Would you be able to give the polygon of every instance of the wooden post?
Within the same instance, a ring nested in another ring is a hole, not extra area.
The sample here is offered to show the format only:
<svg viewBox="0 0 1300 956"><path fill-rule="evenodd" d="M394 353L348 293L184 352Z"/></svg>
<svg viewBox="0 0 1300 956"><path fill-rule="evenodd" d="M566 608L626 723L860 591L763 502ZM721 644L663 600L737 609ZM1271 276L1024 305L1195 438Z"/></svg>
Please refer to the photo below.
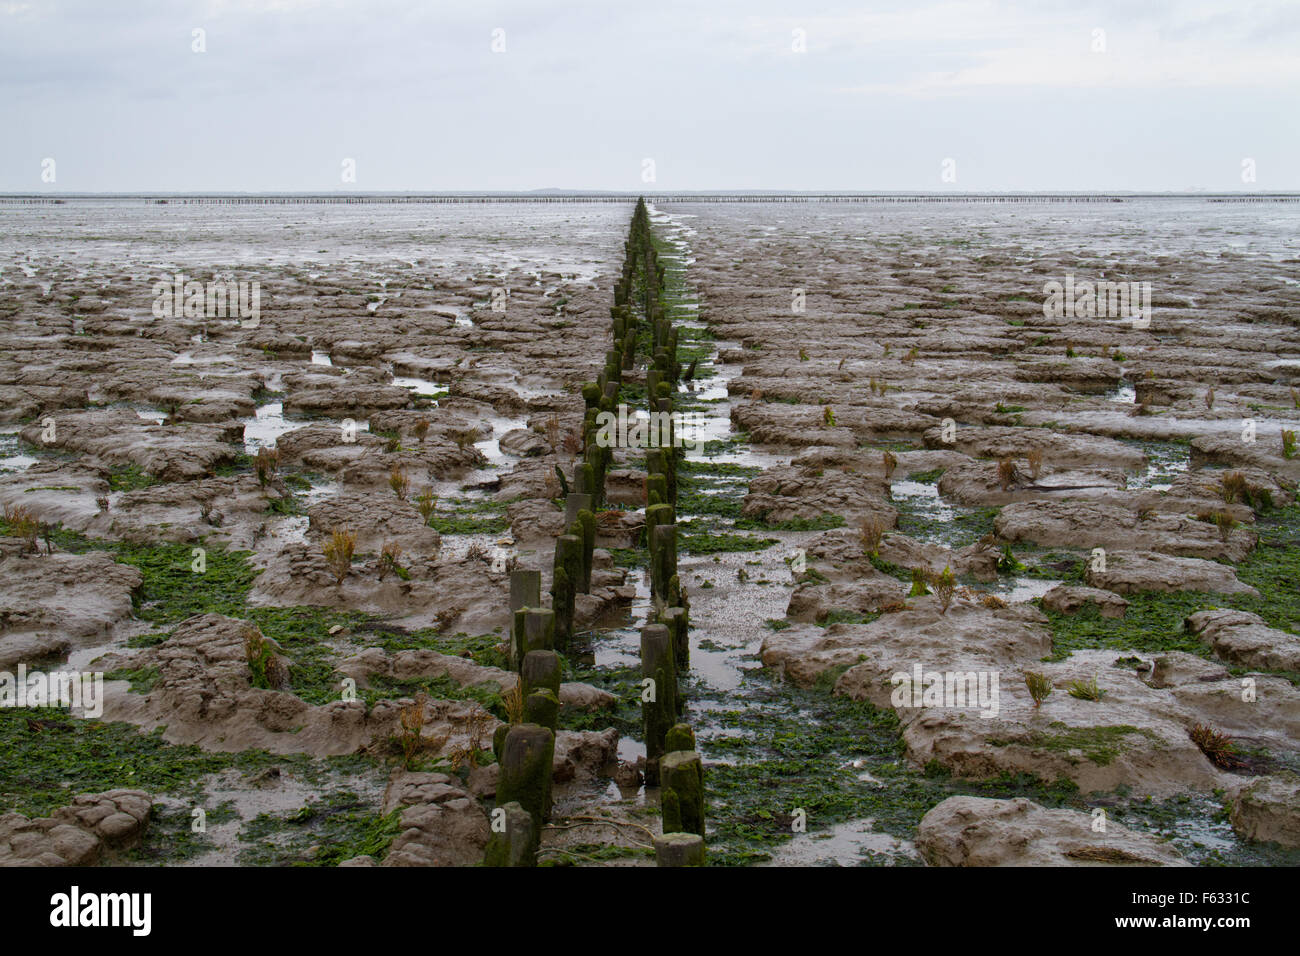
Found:
<svg viewBox="0 0 1300 956"><path fill-rule="evenodd" d="M673 648L676 667L678 673L684 672L689 667L689 637L688 614L682 606L671 606L666 608L660 616L660 621L669 629ZM670 578L669 595L671 592L671 580ZM669 600L667 594L664 600Z"/></svg>
<svg viewBox="0 0 1300 956"><path fill-rule="evenodd" d="M703 838L705 832L702 761L699 753L691 751L676 751L664 755L660 762L662 824L664 832L684 832L695 833Z"/></svg>
<svg viewBox="0 0 1300 956"><path fill-rule="evenodd" d="M654 846L656 857L656 865L660 867L682 867L703 866L705 862L705 845L702 837L695 833L671 832L654 837Z"/></svg>
<svg viewBox="0 0 1300 956"><path fill-rule="evenodd" d="M542 608L529 608L525 610L524 641L521 648L520 663L524 660L529 652L554 649L555 643L555 613L552 609Z"/></svg>
<svg viewBox="0 0 1300 956"><path fill-rule="evenodd" d="M496 798L498 806L503 807L512 802L517 802L529 815L538 834L550 814L551 798L552 765L554 757L554 734L550 729L534 724L516 724L507 731L501 756Z"/></svg>
<svg viewBox="0 0 1300 956"><path fill-rule="evenodd" d="M641 664L643 680L642 699L643 721L646 752L646 782L653 787L659 782L659 762L664 752L664 740L668 730L677 722L677 684L670 636L667 628L659 623L643 626L641 633Z"/></svg>
<svg viewBox="0 0 1300 956"><path fill-rule="evenodd" d="M483 865L494 867L532 867L536 865L537 835L531 815L515 800L499 806L490 817L490 832ZM660 863L657 865L694 865L686 863ZM680 855L679 851L670 858L675 860Z"/></svg>
<svg viewBox="0 0 1300 956"><path fill-rule="evenodd" d="M555 613L555 646L558 650L566 651L574 634L574 621L576 589L581 577L581 538L570 534L563 534L556 539L552 593L552 607Z"/></svg>

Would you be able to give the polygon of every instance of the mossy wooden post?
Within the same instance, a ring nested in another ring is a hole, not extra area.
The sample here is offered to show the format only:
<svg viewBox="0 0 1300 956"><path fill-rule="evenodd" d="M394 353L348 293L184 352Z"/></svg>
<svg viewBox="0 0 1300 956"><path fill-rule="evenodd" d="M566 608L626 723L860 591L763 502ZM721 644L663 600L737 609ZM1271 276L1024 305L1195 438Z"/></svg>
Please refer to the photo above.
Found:
<svg viewBox="0 0 1300 956"><path fill-rule="evenodd" d="M510 608L512 612L527 607L539 607L541 603L541 572L537 570L514 569L510 574Z"/></svg>
<svg viewBox="0 0 1300 956"><path fill-rule="evenodd" d="M575 589L568 574L563 566L557 563L553 573L553 582L551 591L553 608L555 612L555 646L563 651L567 651L573 634L573 621L575 605Z"/></svg>
<svg viewBox="0 0 1300 956"><path fill-rule="evenodd" d="M699 754L693 751L675 751L664 755L660 761L662 827L665 833L676 832L696 833L702 838L705 832L702 760Z"/></svg>
<svg viewBox="0 0 1300 956"><path fill-rule="evenodd" d="M573 534L563 534L556 539L552 592L552 607L555 613L555 649L566 651L574 634L575 597L581 576L582 540Z"/></svg>
<svg viewBox="0 0 1300 956"><path fill-rule="evenodd" d="M671 832L654 837L654 845L657 867L692 867L705 865L705 845L702 837L695 833Z"/></svg>
<svg viewBox="0 0 1300 956"><path fill-rule="evenodd" d="M504 746L505 740L511 725L503 723L498 725L493 736L492 751L498 762L499 762L504 751Z"/></svg>
<svg viewBox="0 0 1300 956"><path fill-rule="evenodd" d="M675 523L674 508L669 504L664 503L648 506L645 513L645 539L651 555L653 568L653 559L658 542L654 536L654 530L658 525L665 524L671 525Z"/></svg>
<svg viewBox="0 0 1300 956"><path fill-rule="evenodd" d="M647 505L658 503L669 503L666 475L659 473L648 473L645 480L645 498Z"/></svg>
<svg viewBox="0 0 1300 956"><path fill-rule="evenodd" d="M552 609L542 608L526 608L525 612L524 631L524 640L521 648L520 663L524 660L530 651L552 650L555 646L555 613Z"/></svg>
<svg viewBox="0 0 1300 956"><path fill-rule="evenodd" d="M565 512L564 523L566 528L571 527L578 519L578 515L581 510L592 510L592 493L575 493L568 494L565 500Z"/></svg>
<svg viewBox="0 0 1300 956"><path fill-rule="evenodd" d="M559 692L561 674L559 657L554 651L532 651L525 656L520 675L524 722L546 727L553 731L557 728L560 705Z"/></svg>
<svg viewBox="0 0 1300 956"><path fill-rule="evenodd" d="M667 628L659 623L643 626L641 633L641 664L643 680L642 695L643 724L646 749L646 780L648 785L657 785L659 781L659 762L664 752L663 746L666 734L677 720L677 684L670 636ZM652 682L647 685L644 680Z"/></svg>
<svg viewBox="0 0 1300 956"><path fill-rule="evenodd" d="M669 582L677 572L677 531L676 524L657 522L653 529L654 544L651 550L651 566L652 594L662 599L666 598L669 592Z"/></svg>
<svg viewBox="0 0 1300 956"><path fill-rule="evenodd" d="M648 475L660 474L664 476L665 487L668 492L663 501L670 504L675 503L673 480L670 474L670 465L668 452L664 449L659 447L653 447L646 450L646 469Z"/></svg>
<svg viewBox="0 0 1300 956"><path fill-rule="evenodd" d="M525 655L520 672L522 683L522 694L525 698L536 690L545 688L552 690L558 697L561 681L561 668L559 656L556 652L548 650L535 650Z"/></svg>
<svg viewBox="0 0 1300 956"><path fill-rule="evenodd" d="M529 814L538 833L550 814L551 798L552 766L554 757L554 733L548 728L534 724L519 724L509 727L501 755L496 797L498 807L515 801Z"/></svg>
<svg viewBox="0 0 1300 956"><path fill-rule="evenodd" d="M524 653L525 637L524 631L526 616L523 612L526 608L541 606L541 580L540 571L520 569L510 571L510 589L509 604L512 615L512 626L510 648L510 666L517 670Z"/></svg>
<svg viewBox="0 0 1300 956"><path fill-rule="evenodd" d="M532 867L536 865L537 840L538 834L530 814L516 800L497 807L490 817L490 832L483 865L493 867ZM657 865L691 865L687 864L666 864L661 862Z"/></svg>
<svg viewBox="0 0 1300 956"><path fill-rule="evenodd" d="M665 752L686 751L695 751L696 743L694 732L690 725L685 723L676 723L668 730L665 736Z"/></svg>
<svg viewBox="0 0 1300 956"><path fill-rule="evenodd" d="M589 494L595 497L594 480L594 471L590 463L583 461L575 463L574 470L574 482L573 493Z"/></svg>
<svg viewBox="0 0 1300 956"><path fill-rule="evenodd" d="M578 512L578 523L582 532L582 578L580 589L582 593L590 593L592 576L594 549L596 534L596 519L592 510L583 509Z"/></svg>
<svg viewBox="0 0 1300 956"><path fill-rule="evenodd" d="M591 469L591 481L584 491L592 496L592 502L590 506L593 510L604 505L604 494L605 474L612 454L609 448L602 447L599 442L599 430L593 423L587 430L584 451L584 461L582 467Z"/></svg>
<svg viewBox="0 0 1300 956"><path fill-rule="evenodd" d="M665 448L665 458L667 466L665 471L668 488L668 503L676 505L678 497L677 466L678 452L682 449L674 447ZM669 434L675 442L675 426L670 417L668 421Z"/></svg>
<svg viewBox="0 0 1300 956"><path fill-rule="evenodd" d="M688 615L685 609L679 606L670 606L664 610L660 617L660 622L667 626L671 637L676 668L679 674L687 670L689 666L689 634ZM665 601L671 592L671 583L665 595Z"/></svg>
<svg viewBox="0 0 1300 956"><path fill-rule="evenodd" d="M545 727L553 731L557 729L560 704L557 694L548 687L541 687L531 692L524 700L523 715L525 721Z"/></svg>

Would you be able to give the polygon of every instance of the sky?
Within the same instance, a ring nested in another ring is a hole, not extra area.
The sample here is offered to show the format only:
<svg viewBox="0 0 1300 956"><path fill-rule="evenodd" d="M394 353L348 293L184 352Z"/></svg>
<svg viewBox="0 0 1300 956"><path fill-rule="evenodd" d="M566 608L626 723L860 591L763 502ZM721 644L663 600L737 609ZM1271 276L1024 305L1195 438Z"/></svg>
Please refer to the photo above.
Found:
<svg viewBox="0 0 1300 956"><path fill-rule="evenodd" d="M1147 190L1271 191L1300 189L1300 3L1295 0L902 0L819 3L808 0L589 2L435 0L0 0L0 192L389 191L580 189L643 191L750 189L900 191Z"/></svg>

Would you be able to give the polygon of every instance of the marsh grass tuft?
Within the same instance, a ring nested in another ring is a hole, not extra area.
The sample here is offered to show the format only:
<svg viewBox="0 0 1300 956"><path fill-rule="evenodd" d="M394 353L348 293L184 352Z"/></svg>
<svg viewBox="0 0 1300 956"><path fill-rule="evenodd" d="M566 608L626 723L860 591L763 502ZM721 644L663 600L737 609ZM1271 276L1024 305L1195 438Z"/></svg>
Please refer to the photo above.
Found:
<svg viewBox="0 0 1300 956"><path fill-rule="evenodd" d="M870 557L878 556L885 529L884 523L878 518L874 516L863 516L857 523L858 536L862 545L864 554Z"/></svg>
<svg viewBox="0 0 1300 956"><path fill-rule="evenodd" d="M1217 488L1212 488L1222 499L1225 503L1230 504L1239 499L1244 500L1247 494L1247 483L1244 475L1238 471L1231 471L1223 473Z"/></svg>
<svg viewBox="0 0 1300 956"><path fill-rule="evenodd" d="M341 585L351 568L352 559L356 543L356 533L349 530L335 530L332 534L330 539L322 545L322 551L327 562L335 577L336 585Z"/></svg>
<svg viewBox="0 0 1300 956"><path fill-rule="evenodd" d="M1029 472L1031 479L1036 481L1040 476L1043 464L1043 451L1039 448L1033 448L1027 452L1026 458L1029 468Z"/></svg>
<svg viewBox="0 0 1300 956"><path fill-rule="evenodd" d="M280 454L278 449L263 446L258 449L253 461L259 485L264 488L275 478L279 468Z"/></svg>
<svg viewBox="0 0 1300 956"><path fill-rule="evenodd" d="M1026 685L1034 702L1035 709L1040 707L1042 703L1053 691L1052 683L1047 676L1039 672L1025 671L1024 676Z"/></svg>
<svg viewBox="0 0 1300 956"><path fill-rule="evenodd" d="M926 579L927 575L925 570L919 567L911 569L911 588L907 597L914 597L925 596L931 594L926 585Z"/></svg>
<svg viewBox="0 0 1300 956"><path fill-rule="evenodd" d="M24 553L37 551L37 538L40 528L40 523L31 509L24 506L13 506L5 505L3 515L4 519L12 534L22 540Z"/></svg>
<svg viewBox="0 0 1300 956"><path fill-rule="evenodd" d="M434 495L431 486L426 486L416 498L416 507L426 525L428 524L437 507L438 498Z"/></svg>
<svg viewBox="0 0 1300 956"><path fill-rule="evenodd" d="M941 613L945 615L954 598L957 586L956 578L950 566L945 566L942 572L938 573L930 572L927 583L934 589L934 594L938 597L941 608Z"/></svg>
<svg viewBox="0 0 1300 956"><path fill-rule="evenodd" d="M1008 491L1021 482L1022 478L1014 459L1007 457L999 460L997 467L997 473L1000 486L1003 491Z"/></svg>
<svg viewBox="0 0 1300 956"><path fill-rule="evenodd" d="M1215 766L1225 770L1239 769L1247 765L1238 755L1238 750L1227 735L1221 733L1204 724L1196 723L1189 731L1189 737Z"/></svg>
<svg viewBox="0 0 1300 956"><path fill-rule="evenodd" d="M1067 689L1069 696L1077 699L1100 702L1107 692L1099 687L1096 674L1087 681L1075 680L1070 682Z"/></svg>
<svg viewBox="0 0 1300 956"><path fill-rule="evenodd" d="M403 573L398 561L403 551L401 545L395 542L385 542L382 546L378 564L378 575L380 582L390 573Z"/></svg>
<svg viewBox="0 0 1300 956"><path fill-rule="evenodd" d="M882 463L884 474L886 481L890 480L898 465L898 458L891 452L887 450L882 453Z"/></svg>
<svg viewBox="0 0 1300 956"><path fill-rule="evenodd" d="M400 500L406 500L409 494L410 486L410 479L400 467L395 465L390 472L389 481L389 486Z"/></svg>

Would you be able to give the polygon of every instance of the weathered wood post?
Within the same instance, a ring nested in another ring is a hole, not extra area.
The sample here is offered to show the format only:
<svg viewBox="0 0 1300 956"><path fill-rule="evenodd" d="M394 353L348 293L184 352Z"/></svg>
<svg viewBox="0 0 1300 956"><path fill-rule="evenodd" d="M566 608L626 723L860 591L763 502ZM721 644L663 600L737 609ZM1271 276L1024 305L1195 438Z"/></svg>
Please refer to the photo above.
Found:
<svg viewBox="0 0 1300 956"><path fill-rule="evenodd" d="M667 480L666 475L659 473L648 473L645 480L646 502L647 506L655 504L669 504Z"/></svg>
<svg viewBox="0 0 1300 956"><path fill-rule="evenodd" d="M669 592L669 581L677 574L677 530L675 524L657 522L652 531L654 544L651 550L652 593L661 599L666 599Z"/></svg>
<svg viewBox="0 0 1300 956"><path fill-rule="evenodd" d="M561 681L561 666L558 654L550 650L531 651L525 656L520 673L522 684L522 696L526 697L535 690L542 688L550 688L558 697Z"/></svg>
<svg viewBox="0 0 1300 956"><path fill-rule="evenodd" d="M672 832L653 837L657 867L692 867L705 865L705 845L702 837L694 833Z"/></svg>
<svg viewBox="0 0 1300 956"><path fill-rule="evenodd" d="M552 591L552 607L555 613L555 648L566 652L574 635L575 598L581 577L582 540L573 534L563 534L556 539Z"/></svg>
<svg viewBox="0 0 1300 956"><path fill-rule="evenodd" d="M660 616L660 621L669 629L674 655L677 673L683 672L688 669L690 652L689 645L689 632L688 615L686 609L680 606L668 606Z"/></svg>
<svg viewBox="0 0 1300 956"><path fill-rule="evenodd" d="M700 755L693 751L676 751L663 755L660 763L662 827L664 832L691 832L703 837L705 832L702 761Z"/></svg>
<svg viewBox="0 0 1300 956"><path fill-rule="evenodd" d="M551 609L537 607L525 609L524 638L519 659L521 663L530 651L550 650L555 647L555 612Z"/></svg>
<svg viewBox="0 0 1300 956"><path fill-rule="evenodd" d="M582 593L590 593L594 558L594 549L596 534L596 519L592 510L584 509L578 512L578 524L581 530L582 544L582 578L580 589Z"/></svg>
<svg viewBox="0 0 1300 956"><path fill-rule="evenodd" d="M653 786L659 783L659 763L664 751L664 738L677 719L677 684L670 636L667 628L660 624L649 624L641 629L641 665L643 680L642 699L643 723L646 751L646 783Z"/></svg>
<svg viewBox="0 0 1300 956"><path fill-rule="evenodd" d="M665 735L665 752L692 751L696 749L694 732L688 723L677 723L672 726Z"/></svg>
<svg viewBox="0 0 1300 956"><path fill-rule="evenodd" d="M510 572L510 585L509 606L511 611L512 625L510 648L510 666L517 670L522 659L525 640L524 633L526 614L522 613L527 608L536 608L541 606L541 572L536 570L515 569Z"/></svg>
<svg viewBox="0 0 1300 956"><path fill-rule="evenodd" d="M518 724L510 727L506 735L501 756L496 798L499 808L516 801L529 815L538 834L550 814L552 770L554 755L554 733L548 728L533 724Z"/></svg>
<svg viewBox="0 0 1300 956"><path fill-rule="evenodd" d="M554 731L558 726L559 696L561 672L559 655L552 651L530 651L524 658L520 673L522 699L524 703L524 722L539 724Z"/></svg>
<svg viewBox="0 0 1300 956"><path fill-rule="evenodd" d="M532 867L536 865L538 835L531 816L516 800L503 805L499 805L490 817L490 832L483 865L494 867ZM658 863L658 865L694 865L686 863ZM679 856L675 854L671 858L675 860Z"/></svg>

